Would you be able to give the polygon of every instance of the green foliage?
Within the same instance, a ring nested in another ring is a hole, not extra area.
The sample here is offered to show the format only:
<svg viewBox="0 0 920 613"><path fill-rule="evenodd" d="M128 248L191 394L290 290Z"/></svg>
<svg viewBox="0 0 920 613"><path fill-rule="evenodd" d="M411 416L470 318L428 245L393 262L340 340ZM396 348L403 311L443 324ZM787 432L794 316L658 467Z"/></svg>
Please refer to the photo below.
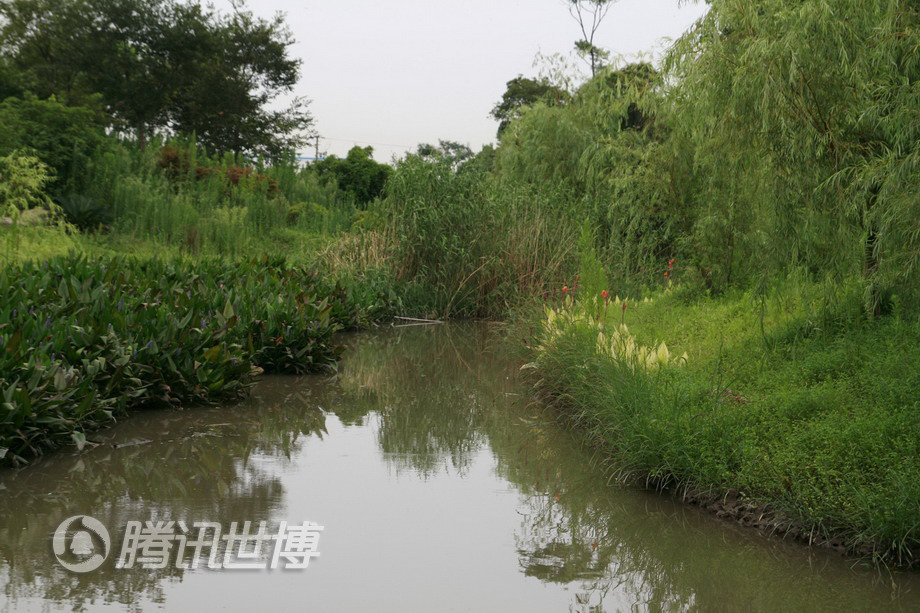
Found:
<svg viewBox="0 0 920 613"><path fill-rule="evenodd" d="M336 330L361 323L374 314L352 300L355 295L373 304L366 292L357 294L304 268L287 266L282 259L234 263L217 261L171 262L73 256L11 266L0 272L0 314L4 323L0 329L0 460L17 465L49 448L84 439L83 432L106 425L129 411L154 404L208 403L239 397L259 371L298 373L326 369L334 365L340 350L331 337Z"/></svg>
<svg viewBox="0 0 920 613"><path fill-rule="evenodd" d="M353 202L361 209L366 209L369 203L383 196L387 181L392 171L390 166L377 163L373 158L373 147L355 147L348 151L346 159L341 159L333 155L314 163L313 168L319 177L333 179L343 193L352 198Z"/></svg>
<svg viewBox="0 0 920 613"><path fill-rule="evenodd" d="M498 136L500 138L511 122L520 116L524 107L532 106L538 102L543 102L549 105L562 105L569 97L568 92L553 85L544 79L530 79L520 75L506 84L506 91L502 96L502 100L495 105L490 114L495 120L499 121Z"/></svg>
<svg viewBox="0 0 920 613"><path fill-rule="evenodd" d="M453 141L439 140L437 147L428 143L423 143L418 146L416 155L425 160L431 162L442 161L447 162L454 171L457 171L475 156L469 146Z"/></svg>
<svg viewBox="0 0 920 613"><path fill-rule="evenodd" d="M59 197L56 202L65 219L76 228L82 231L93 231L107 228L113 221L112 211L106 205L90 197L74 194Z"/></svg>
<svg viewBox="0 0 920 613"><path fill-rule="evenodd" d="M884 291L896 286L916 302L918 242L916 227L920 120L917 116L920 61L916 52L920 31L915 8L905 0L874 2L806 0L793 6L778 0L753 4L726 0L717 2L693 31L680 40L668 60L668 72L676 87L667 95L676 157L692 154L687 163L689 195L700 214L693 241L701 246L700 267L713 269L714 285L723 286L734 281L733 269L748 276L762 270L772 274L790 265L807 267L818 277L829 271L837 278L863 274L868 310L877 314ZM757 263L745 271L745 262Z"/></svg>
<svg viewBox="0 0 920 613"><path fill-rule="evenodd" d="M289 207L288 218L288 224L293 225L310 226L322 228L322 226L329 213L328 209L314 202L297 203Z"/></svg>
<svg viewBox="0 0 920 613"><path fill-rule="evenodd" d="M19 219L24 211L38 207L47 207L51 205L46 190L52 178L49 168L37 158L15 152L0 158L0 204L3 214L11 218L15 221Z"/></svg>
<svg viewBox="0 0 920 613"><path fill-rule="evenodd" d="M171 141L168 145L155 140L144 153L129 144L112 143L90 159L84 172L88 188L78 196L92 200L111 212L113 234L149 240L190 254L249 255L269 252L270 238L282 231L296 231L306 241L308 232L330 234L347 229L354 209L333 184L321 180L311 168L301 169L292 161L282 161L266 166L233 156L210 156L193 141Z"/></svg>
<svg viewBox="0 0 920 613"><path fill-rule="evenodd" d="M602 292L608 289L609 285L604 268L595 251L595 238L590 225L586 223L582 228L579 240L579 275L577 279L576 298L580 309L585 313L591 316L601 312L605 302L601 295Z"/></svg>
<svg viewBox="0 0 920 613"><path fill-rule="evenodd" d="M508 129L496 154L494 175L502 189L525 183L544 193L552 211L560 211L579 225L587 221L592 227L596 240L595 246L617 289L621 292L653 283L659 278L661 263L677 253L692 223L692 216L679 189L680 170L666 145L667 131L656 115L658 75L648 64L636 64L617 71L604 71L583 85L564 108L538 104L527 110Z"/></svg>
<svg viewBox="0 0 920 613"><path fill-rule="evenodd" d="M729 491L780 512L802 538L839 539L852 551L904 565L915 564L920 538L917 519L920 491L913 484L920 481L920 417L915 390L920 378L920 351L915 340L920 331L917 323L890 318L868 323L860 307L861 297L857 291L815 321L823 289L807 286L777 288L763 310L752 293L689 301L674 291L653 296L650 302L632 300L625 319L640 344L666 338L672 356L687 351L690 357L678 368L643 370L597 352L597 333L588 325L557 326L551 349L536 352L542 388L577 423L591 431L595 440L602 441L620 474L713 497ZM621 314L610 312L607 328L617 328Z"/></svg>
<svg viewBox="0 0 920 613"><path fill-rule="evenodd" d="M256 17L239 2L230 14L219 14L209 8L199 22L195 38L190 44L198 55L169 110L171 129L182 134L194 134L200 144L215 152L245 153L278 159L295 151L306 143L313 122L306 98L296 97L285 107L279 108L278 98L292 93L299 77L301 60L290 57L288 51L295 41L280 12L269 20Z"/></svg>
<svg viewBox="0 0 920 613"><path fill-rule="evenodd" d="M295 100L287 110L269 110L276 98L292 91L297 79L300 62L287 56L293 41L280 16L270 20L257 19L239 3L230 15L219 14L213 7L167 0L17 0L0 4L3 23L0 36L13 68L19 70L24 86L40 98L55 96L67 105L83 105L97 93L118 127L135 132L142 149L152 130L173 130L188 134L197 131L199 140L216 151L280 156L303 143L302 132L312 123L303 100Z"/></svg>
<svg viewBox="0 0 920 613"><path fill-rule="evenodd" d="M365 210L363 211L356 211L352 218L352 222L350 227L350 231L355 232L376 231L385 230L386 219L378 212L374 210Z"/></svg>
<svg viewBox="0 0 920 613"><path fill-rule="evenodd" d="M574 108L550 106L539 103L525 111L504 133L496 157L496 173L502 181L535 185L543 188L551 185L567 202L581 197L584 191L583 173L579 172L578 163L584 153L591 146L594 136L583 117Z"/></svg>
<svg viewBox="0 0 920 613"><path fill-rule="evenodd" d="M470 309L469 302L475 302L475 295L484 289L478 286L494 258L489 252L497 239L491 217L494 212L483 195L481 177L454 172L453 160L446 157L424 158L419 155L409 155L400 161L388 186L389 213L394 217L393 229L398 252L397 269L399 277L426 282L439 295L437 310L445 316L453 312L455 304L462 310Z"/></svg>
<svg viewBox="0 0 920 613"><path fill-rule="evenodd" d="M8 155L15 151L27 152L37 157L50 169L54 179L49 188L55 191L68 191L82 189L83 169L88 160L105 142L103 117L99 112L87 107L68 107L53 98L41 101L32 95L27 95L23 98L6 98L0 105L0 155Z"/></svg>

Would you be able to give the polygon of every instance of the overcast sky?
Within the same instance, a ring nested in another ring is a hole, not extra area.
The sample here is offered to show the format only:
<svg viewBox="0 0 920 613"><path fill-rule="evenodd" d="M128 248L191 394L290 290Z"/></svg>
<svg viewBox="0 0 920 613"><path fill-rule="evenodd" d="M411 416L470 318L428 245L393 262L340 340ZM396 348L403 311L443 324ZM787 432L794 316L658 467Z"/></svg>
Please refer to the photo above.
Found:
<svg viewBox="0 0 920 613"><path fill-rule="evenodd" d="M298 43L290 51L303 60L301 79L295 92L312 100L311 111L321 137L321 151L343 156L353 145L373 145L378 161L388 161L423 142L436 143L438 139L458 141L478 150L485 143L494 142L497 124L488 113L503 94L506 82L518 75L533 76L539 71L533 65L536 54L569 53L580 33L562 0L250 0L248 9L266 18L281 10ZM679 37L707 8L702 2L678 6L678 0L621 0L611 8L596 37L595 43L625 57L650 53L659 58L667 40ZM215 2L220 9L229 7L229 0Z"/></svg>

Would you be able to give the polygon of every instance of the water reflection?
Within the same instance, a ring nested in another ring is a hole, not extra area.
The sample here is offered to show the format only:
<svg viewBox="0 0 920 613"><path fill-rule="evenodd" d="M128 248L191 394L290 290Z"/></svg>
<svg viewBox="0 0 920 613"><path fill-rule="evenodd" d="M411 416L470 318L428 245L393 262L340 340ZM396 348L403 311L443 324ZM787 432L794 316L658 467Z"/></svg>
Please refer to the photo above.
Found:
<svg viewBox="0 0 920 613"><path fill-rule="evenodd" d="M341 391L350 399L362 399L360 406L379 415L378 444L395 470L411 470L428 477L449 466L462 474L476 451L486 442L480 427L486 411L502 401L504 391L519 390L510 377L515 371L512 361L500 361L497 353L488 350L495 340L483 327L460 326L424 328L410 332L383 334L365 341L350 355L338 381ZM332 409L343 422L354 416L354 402L345 402Z"/></svg>
<svg viewBox="0 0 920 613"><path fill-rule="evenodd" d="M568 610L592 612L639 608L658 611L721 610L869 610L920 606L920 583L916 574L890 575L852 567L854 563L826 552L809 550L798 544L768 539L742 528L735 529L703 513L654 494L607 486L607 478L584 443L558 426L553 417L528 404L517 366L487 327L428 328L408 334L373 338L350 356L340 381L343 392L364 397L369 410L381 415L377 439L388 462L398 470L412 469L425 478L452 467L461 476L479 448L491 449L496 475L514 486L520 494L514 538L522 574L544 582L557 584L575 592Z"/></svg>
<svg viewBox="0 0 920 613"><path fill-rule="evenodd" d="M898 610L920 606L917 575L887 576L851 567L846 560L737 529L659 496L607 484L589 449L528 401L517 366L487 326L449 326L386 331L350 337L351 349L335 378L268 378L249 401L235 408L146 413L93 438L98 445L80 454L59 454L21 471L0 473L0 592L10 610L41 603L88 611L110 602L134 610L181 601L180 583L214 590L206 573L175 569L116 571L112 556L101 570L83 576L66 573L53 563L49 535L64 517L87 513L111 527L151 517L222 522L291 519L306 488L340 521L339 534L378 519L382 526L405 520L423 535L435 531L440 547L432 548L426 535L414 549L411 535L369 530L358 545L362 551L398 549L387 566L373 565L374 579L400 589L375 600L374 610L427 610L444 597L454 610L508 610L593 612L627 610ZM342 586L368 586L371 579L355 557L332 564L338 546L330 540L329 565L309 570L311 602L321 610L367 610L342 598L359 597ZM443 593L445 551L476 577L478 584ZM268 581L256 575L224 582L225 607L242 609L235 583ZM273 605L292 605L302 587L293 583L288 591L274 583ZM466 514L479 527L468 535L458 534L457 524ZM380 464L389 470L377 477Z"/></svg>
<svg viewBox="0 0 920 613"><path fill-rule="evenodd" d="M128 605L137 602L139 593L154 602L163 602L163 582L182 580L182 569L115 571L113 554L97 572L81 575L66 572L55 564L50 545L50 534L65 517L84 514L99 519L106 527L124 527L127 521L157 518L188 521L210 520L224 522L272 518L282 502L284 489L277 467L288 462L304 437L325 433L325 415L294 380L276 383L275 394L257 395L233 413L225 409L200 409L180 412L162 411L139 415L120 426L92 437L95 446L81 454L60 453L23 470L0 473L0 559L3 563L3 596L12 603L27 596L68 603L77 611L96 601Z"/></svg>

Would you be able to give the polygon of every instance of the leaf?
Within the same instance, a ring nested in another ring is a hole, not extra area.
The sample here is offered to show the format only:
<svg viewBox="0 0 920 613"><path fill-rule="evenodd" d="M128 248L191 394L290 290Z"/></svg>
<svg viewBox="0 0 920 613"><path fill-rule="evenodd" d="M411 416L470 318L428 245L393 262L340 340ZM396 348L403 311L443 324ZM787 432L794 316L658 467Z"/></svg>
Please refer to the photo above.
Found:
<svg viewBox="0 0 920 613"><path fill-rule="evenodd" d="M22 335L22 330L20 327L11 337L6 346L6 351L10 353L15 353L18 348L21 341Z"/></svg>
<svg viewBox="0 0 920 613"><path fill-rule="evenodd" d="M62 391L66 389L67 383L67 377L61 368L56 370L54 377L54 383L55 387L58 391Z"/></svg>
<svg viewBox="0 0 920 613"><path fill-rule="evenodd" d="M214 363L218 361L222 353L222 349L221 345L216 345L205 351L204 356L205 360L211 363Z"/></svg>
<svg viewBox="0 0 920 613"><path fill-rule="evenodd" d="M86 444L86 438L84 433L75 431L70 434L76 446L78 451L82 451Z"/></svg>

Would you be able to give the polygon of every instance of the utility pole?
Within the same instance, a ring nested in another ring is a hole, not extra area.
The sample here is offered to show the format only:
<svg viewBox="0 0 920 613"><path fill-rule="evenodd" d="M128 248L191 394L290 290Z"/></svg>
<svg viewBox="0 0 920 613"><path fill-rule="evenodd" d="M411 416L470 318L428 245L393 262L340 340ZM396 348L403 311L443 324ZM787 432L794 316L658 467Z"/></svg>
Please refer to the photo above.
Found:
<svg viewBox="0 0 920 613"><path fill-rule="evenodd" d="M320 136L317 134L315 137L315 160L319 162L320 154L319 144L320 142Z"/></svg>

